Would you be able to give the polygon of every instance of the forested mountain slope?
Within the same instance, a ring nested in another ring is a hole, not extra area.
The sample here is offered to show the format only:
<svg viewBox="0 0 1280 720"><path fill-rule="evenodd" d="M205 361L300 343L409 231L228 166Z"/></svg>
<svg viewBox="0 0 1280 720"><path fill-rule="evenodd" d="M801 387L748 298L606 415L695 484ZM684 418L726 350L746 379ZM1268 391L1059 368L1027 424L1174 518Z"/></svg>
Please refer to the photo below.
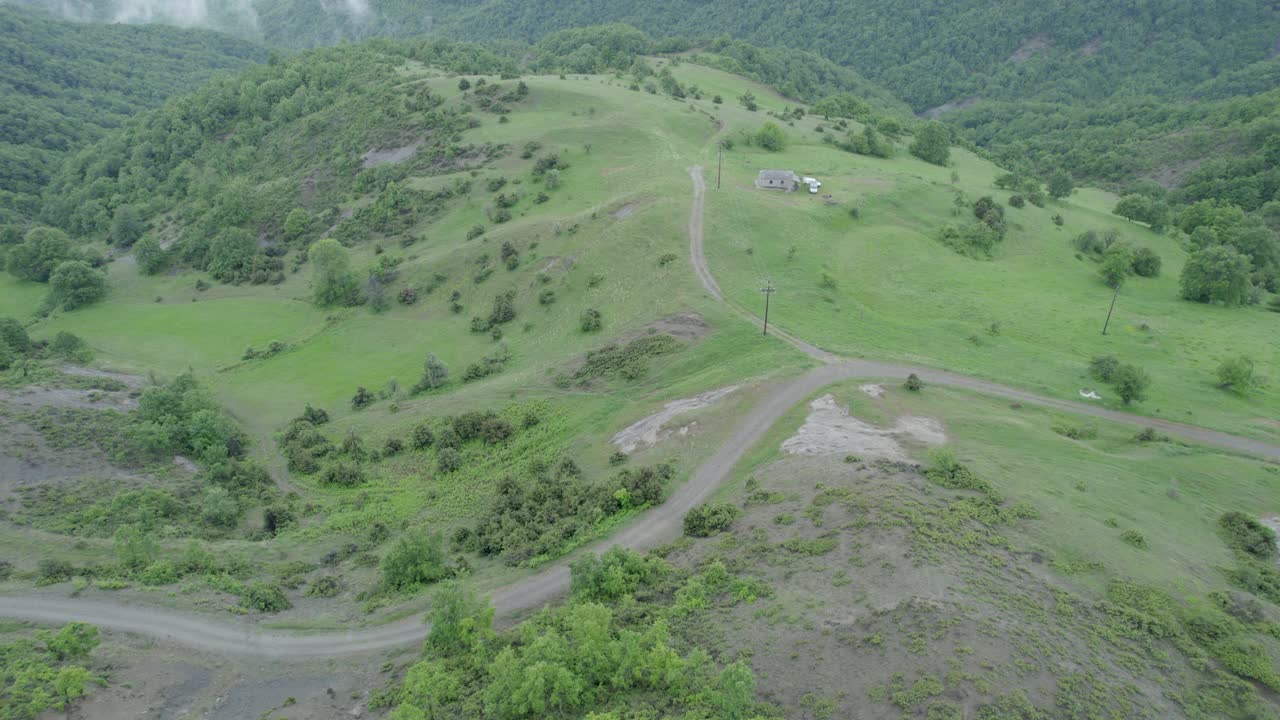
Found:
<svg viewBox="0 0 1280 720"><path fill-rule="evenodd" d="M265 50L249 42L209 31L176 29L159 25L100 25L62 21L37 11L0 5L0 219L33 215L37 193L64 156L96 140L141 109L159 106L168 96L189 92L218 71L234 69L267 56Z"/></svg>

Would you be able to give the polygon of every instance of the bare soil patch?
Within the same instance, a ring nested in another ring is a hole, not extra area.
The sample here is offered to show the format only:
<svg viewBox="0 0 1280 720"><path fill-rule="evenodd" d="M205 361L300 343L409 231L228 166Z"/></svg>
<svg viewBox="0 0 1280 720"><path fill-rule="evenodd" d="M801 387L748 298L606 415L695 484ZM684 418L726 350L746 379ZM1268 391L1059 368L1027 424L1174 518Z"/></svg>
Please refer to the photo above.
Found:
<svg viewBox="0 0 1280 720"><path fill-rule="evenodd" d="M610 212L611 216L616 219L624 219L633 215L639 204L633 202L631 203L627 203Z"/></svg>
<svg viewBox="0 0 1280 720"><path fill-rule="evenodd" d="M936 419L920 417L901 417L892 428L881 428L851 416L846 408L840 406L833 395L826 394L810 402L810 412L801 428L791 437L784 441L780 449L787 453L797 455L833 455L850 454L865 458L874 458L906 463L910 458L904 443L936 446L946 443L946 435L940 423Z"/></svg>
<svg viewBox="0 0 1280 720"><path fill-rule="evenodd" d="M677 428L671 428L667 425L676 417L711 405L736 390L738 385L708 391L693 397L676 400L665 404L663 410L647 417L617 433L609 441L623 452L629 454L640 448L653 446L673 434L687 434L696 423L690 423Z"/></svg>
<svg viewBox="0 0 1280 720"><path fill-rule="evenodd" d="M600 176L607 177L612 175L626 170L629 166L617 166L605 168L600 171Z"/></svg>
<svg viewBox="0 0 1280 720"><path fill-rule="evenodd" d="M135 409L138 405L138 400L127 393L65 388L52 388L40 386L29 386L12 390L0 390L0 404L29 408L50 407L93 409L111 409L125 411Z"/></svg>
<svg viewBox="0 0 1280 720"><path fill-rule="evenodd" d="M950 112L968 109L981 102L983 98L979 96L970 96L954 100L924 111L920 115L927 119L935 119Z"/></svg>
<svg viewBox="0 0 1280 720"><path fill-rule="evenodd" d="M1021 46L1009 57L1007 61L1012 63L1019 64L1023 63L1038 55L1047 53L1050 48L1050 42L1046 35L1038 35L1023 42Z"/></svg>
<svg viewBox="0 0 1280 720"><path fill-rule="evenodd" d="M1103 44L1103 40L1102 36L1095 36L1079 48L1079 53L1086 57L1091 57L1097 54L1100 50Z"/></svg>
<svg viewBox="0 0 1280 720"><path fill-rule="evenodd" d="M691 312L669 315L646 325L643 332L627 337L628 340L641 334L650 334L654 332L665 333L690 342L697 342L710 334L712 328L699 313Z"/></svg>
<svg viewBox="0 0 1280 720"><path fill-rule="evenodd" d="M63 374L85 377L113 379L132 389L140 389L148 383L147 377L122 372L96 369L76 365L66 364L58 368Z"/></svg>
<svg viewBox="0 0 1280 720"><path fill-rule="evenodd" d="M382 164L397 164L412 158L422 144L421 139L405 145L381 150L371 149L362 156L362 168L368 168Z"/></svg>

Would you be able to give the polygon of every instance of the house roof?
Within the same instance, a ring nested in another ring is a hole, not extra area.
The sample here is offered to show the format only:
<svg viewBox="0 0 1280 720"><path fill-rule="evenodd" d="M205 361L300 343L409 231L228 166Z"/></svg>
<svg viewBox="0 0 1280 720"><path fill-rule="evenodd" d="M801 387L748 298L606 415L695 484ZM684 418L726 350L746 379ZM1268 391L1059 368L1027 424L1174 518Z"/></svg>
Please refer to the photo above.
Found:
<svg viewBox="0 0 1280 720"><path fill-rule="evenodd" d="M761 170L759 173L759 180L785 180L798 181L798 177L793 171L785 170Z"/></svg>

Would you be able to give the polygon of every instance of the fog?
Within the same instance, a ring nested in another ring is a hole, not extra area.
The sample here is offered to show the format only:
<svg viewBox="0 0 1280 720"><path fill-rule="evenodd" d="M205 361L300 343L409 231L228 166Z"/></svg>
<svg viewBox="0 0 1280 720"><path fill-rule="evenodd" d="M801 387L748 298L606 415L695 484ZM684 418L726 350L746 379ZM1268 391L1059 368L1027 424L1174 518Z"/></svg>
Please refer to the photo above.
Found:
<svg viewBox="0 0 1280 720"><path fill-rule="evenodd" d="M162 23L184 27L203 27L239 33L259 34L260 30L258 14L254 6L255 0L35 0L34 4L42 5L58 15L74 20L135 24ZM335 15L345 15L355 20L366 20L371 14L369 0L320 0L319 4L324 12Z"/></svg>

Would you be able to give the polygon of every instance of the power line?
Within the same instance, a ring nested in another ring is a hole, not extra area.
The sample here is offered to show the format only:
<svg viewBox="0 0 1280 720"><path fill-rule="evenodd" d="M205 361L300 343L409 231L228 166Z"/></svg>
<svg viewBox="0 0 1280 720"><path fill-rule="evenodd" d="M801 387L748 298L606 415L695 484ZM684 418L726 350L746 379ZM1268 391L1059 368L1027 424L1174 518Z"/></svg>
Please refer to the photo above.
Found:
<svg viewBox="0 0 1280 720"><path fill-rule="evenodd" d="M765 287L760 289L765 296L765 306L763 330L763 334L767 336L768 316L769 312L770 296L777 290L772 285L771 279L768 279Z"/></svg>

